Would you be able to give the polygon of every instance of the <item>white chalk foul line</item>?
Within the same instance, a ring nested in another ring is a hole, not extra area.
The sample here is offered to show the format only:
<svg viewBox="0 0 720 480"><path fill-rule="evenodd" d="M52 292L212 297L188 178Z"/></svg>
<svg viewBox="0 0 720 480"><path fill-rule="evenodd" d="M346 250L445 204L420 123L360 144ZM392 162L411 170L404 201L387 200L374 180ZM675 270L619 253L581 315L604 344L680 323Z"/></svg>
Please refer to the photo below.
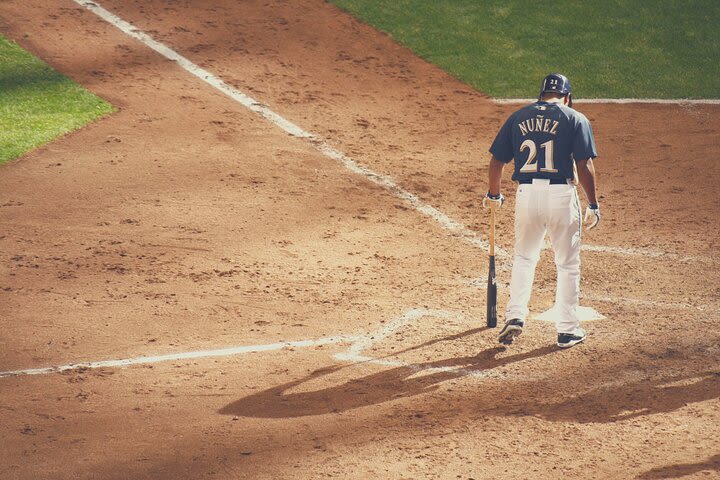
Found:
<svg viewBox="0 0 720 480"><path fill-rule="evenodd" d="M379 331L360 337L353 343L348 351L344 353L337 354L335 358L346 360L356 360L360 358L361 352L369 347L373 344L384 339L403 326L425 316L433 316L446 318L451 315L448 312L415 308L408 310L405 314L382 327Z"/></svg>
<svg viewBox="0 0 720 480"><path fill-rule="evenodd" d="M667 302L629 297L621 296L603 295L589 294L581 291L580 299L613 304L622 304L636 306L655 307L665 309L710 311L714 308L708 305L677 302ZM483 276L469 281L468 284L476 288L483 290L487 290L487 277ZM507 283L502 283L498 282L497 287L499 291L505 291L509 289ZM548 293L555 293L547 288L538 287L533 291Z"/></svg>
<svg viewBox="0 0 720 480"><path fill-rule="evenodd" d="M185 70L206 83L217 89L252 111L257 113L289 134L296 137L306 139L319 151L338 162L350 171L363 176L409 204L417 211L431 218L447 231L464 239L473 245L485 250L489 250L489 244L476 233L425 202L412 193L400 187L392 178L375 172L359 164L343 153L334 148L319 136L305 130L276 113L261 103L235 88L165 45L157 41L131 24L105 9L97 3L84 0L73 0L78 4L86 8L130 36L138 40L164 57L175 62ZM500 247L495 247L496 255L506 257L508 253Z"/></svg>
<svg viewBox="0 0 720 480"><path fill-rule="evenodd" d="M656 258L668 255L667 253L656 250L631 247L618 247L594 245L586 245L581 245L581 250L586 251L608 253L627 256L642 256Z"/></svg>
<svg viewBox="0 0 720 480"><path fill-rule="evenodd" d="M489 376L488 372L457 367L422 367L395 360L381 359L362 355L363 351L386 338L404 326L426 317L432 317L444 319L461 318L461 314L445 311L416 308L409 310L403 315L385 325L374 333L359 335L325 337L313 340L288 341L261 345L252 345L166 354L153 356L145 356L123 359L83 362L40 368L25 369L0 372L0 378L50 374L76 370L125 367L135 365L143 365L164 362L234 356L250 353L267 352L291 348L300 348L347 343L351 344L347 351L334 355L339 360L354 363L368 363L382 366L410 368L415 373L453 372L459 375L483 378Z"/></svg>
<svg viewBox="0 0 720 480"><path fill-rule="evenodd" d="M142 356L133 358L75 363L50 367L29 369L0 372L0 378L30 375L39 375L63 372L71 370L122 367L136 365L152 364L162 362L219 357L225 357L249 353L275 351L287 348L296 348L311 347L357 341L363 337L347 336L336 336L310 340L280 342L269 344L232 347L220 349L183 352L152 356Z"/></svg>
<svg viewBox="0 0 720 480"><path fill-rule="evenodd" d="M426 317L432 317L444 319L461 318L461 314L440 310L433 310L421 308L409 309L405 314L390 322L377 331L363 336L358 336L348 350L334 355L335 359L355 363L371 364L392 367L402 367L409 368L414 374L421 373L428 374L444 372L451 372L461 376L469 376L479 378L483 378L491 376L489 372L480 370L468 369L457 367L422 367L414 364L410 364L398 360L380 359L362 354L362 352L376 343L386 338L404 326Z"/></svg>
<svg viewBox="0 0 720 480"><path fill-rule="evenodd" d="M666 302L653 300L614 296L610 295L604 295L581 293L581 298L596 302L600 302L618 304L626 304L645 307L654 307L666 309L690 310L707 311L713 310L709 305L695 304L679 302Z"/></svg>
<svg viewBox="0 0 720 480"><path fill-rule="evenodd" d="M692 262L715 263L715 258L703 256L682 255L662 251L654 249L633 247L619 247L596 245L584 245L581 246L581 250L592 252L606 253L625 256L640 256L652 258L660 258L671 259L675 261L686 262ZM553 248L549 246L542 248Z"/></svg>

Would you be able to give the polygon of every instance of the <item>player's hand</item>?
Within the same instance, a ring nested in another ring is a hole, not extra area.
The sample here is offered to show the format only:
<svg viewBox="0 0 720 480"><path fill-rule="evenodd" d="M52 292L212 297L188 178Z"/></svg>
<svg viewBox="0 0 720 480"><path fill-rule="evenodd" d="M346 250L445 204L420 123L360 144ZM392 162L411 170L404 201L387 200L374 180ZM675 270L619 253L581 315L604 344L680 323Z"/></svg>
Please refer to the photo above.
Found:
<svg viewBox="0 0 720 480"><path fill-rule="evenodd" d="M484 208L501 208L506 198L500 193L496 195L493 195L488 192L483 199L482 204Z"/></svg>
<svg viewBox="0 0 720 480"><path fill-rule="evenodd" d="M599 224L601 217L598 204L591 204L586 208L584 220L586 224L586 229L590 230L594 228Z"/></svg>

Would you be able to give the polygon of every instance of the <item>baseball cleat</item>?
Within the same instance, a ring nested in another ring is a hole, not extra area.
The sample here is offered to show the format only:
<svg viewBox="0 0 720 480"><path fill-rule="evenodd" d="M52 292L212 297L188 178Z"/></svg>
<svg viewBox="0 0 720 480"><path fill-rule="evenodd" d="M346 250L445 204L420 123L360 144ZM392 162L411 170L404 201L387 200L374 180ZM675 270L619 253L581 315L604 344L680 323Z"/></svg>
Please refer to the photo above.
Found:
<svg viewBox="0 0 720 480"><path fill-rule="evenodd" d="M512 344L515 337L519 336L522 332L524 324L523 320L517 319L512 319L507 321L498 336L498 340L500 344L508 345Z"/></svg>
<svg viewBox="0 0 720 480"><path fill-rule="evenodd" d="M558 338L557 343L558 347L562 348L566 348L571 347L575 345L584 341L586 337L586 333L583 329L578 327L573 333L558 333Z"/></svg>

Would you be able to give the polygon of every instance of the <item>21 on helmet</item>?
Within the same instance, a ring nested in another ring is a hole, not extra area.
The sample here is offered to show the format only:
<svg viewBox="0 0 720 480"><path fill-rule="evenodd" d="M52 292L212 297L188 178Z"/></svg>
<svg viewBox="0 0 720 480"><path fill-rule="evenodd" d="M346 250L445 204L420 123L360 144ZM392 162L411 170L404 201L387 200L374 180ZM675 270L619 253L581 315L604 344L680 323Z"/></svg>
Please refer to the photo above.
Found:
<svg viewBox="0 0 720 480"><path fill-rule="evenodd" d="M572 88L569 79L564 75L557 73L551 73L544 78L540 90L540 98L545 93L557 93L561 95L568 95L569 105L572 108Z"/></svg>

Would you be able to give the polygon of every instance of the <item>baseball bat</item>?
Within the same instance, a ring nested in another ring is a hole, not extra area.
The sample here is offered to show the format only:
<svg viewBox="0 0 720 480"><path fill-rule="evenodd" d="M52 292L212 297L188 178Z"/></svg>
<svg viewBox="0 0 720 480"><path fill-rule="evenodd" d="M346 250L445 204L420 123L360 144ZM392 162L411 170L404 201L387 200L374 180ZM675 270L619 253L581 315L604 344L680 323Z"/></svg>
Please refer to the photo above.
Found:
<svg viewBox="0 0 720 480"><path fill-rule="evenodd" d="M487 327L494 328L497 326L497 289L495 267L495 206L493 205L490 209L489 263L489 267L487 289Z"/></svg>

